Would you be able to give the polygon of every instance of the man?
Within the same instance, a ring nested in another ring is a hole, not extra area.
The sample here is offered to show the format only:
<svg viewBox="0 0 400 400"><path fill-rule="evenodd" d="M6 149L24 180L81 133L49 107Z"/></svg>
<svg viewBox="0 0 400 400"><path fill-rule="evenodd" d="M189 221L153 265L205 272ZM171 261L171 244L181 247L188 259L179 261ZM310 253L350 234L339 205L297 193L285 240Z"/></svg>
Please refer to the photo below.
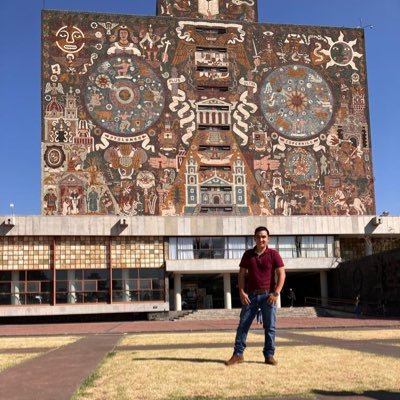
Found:
<svg viewBox="0 0 400 400"><path fill-rule="evenodd" d="M290 307L292 308L294 305L295 300L296 302L296 297L295 293L291 287L289 290L289 292L288 297L290 301Z"/></svg>
<svg viewBox="0 0 400 400"><path fill-rule="evenodd" d="M269 230L265 227L261 226L255 229L254 237L256 245L253 249L247 250L244 254L240 263L240 267L238 279L239 287L239 292L242 305L239 324L236 335L233 356L224 363L228 366L244 362L243 352L245 351L247 334L259 308L261 309L265 334L265 339L263 352L266 365L276 365L278 361L274 358L275 346L276 304L285 281L285 275L284 264L280 255L276 250L268 248L269 236ZM247 272L247 293L245 290L245 282Z"/></svg>

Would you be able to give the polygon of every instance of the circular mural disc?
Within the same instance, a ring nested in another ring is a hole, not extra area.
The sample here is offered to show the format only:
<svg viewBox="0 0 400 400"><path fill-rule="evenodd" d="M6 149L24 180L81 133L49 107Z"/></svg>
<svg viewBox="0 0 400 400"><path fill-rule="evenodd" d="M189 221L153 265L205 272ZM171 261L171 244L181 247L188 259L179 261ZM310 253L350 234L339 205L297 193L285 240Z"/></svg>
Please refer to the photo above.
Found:
<svg viewBox="0 0 400 400"><path fill-rule="evenodd" d="M289 65L278 68L268 75L263 84L261 90L261 97L260 102L263 113L268 122L276 132L292 139L307 139L320 133L328 124L332 118L333 110L333 96L329 86L323 78L315 71L307 67L300 65Z"/></svg>
<svg viewBox="0 0 400 400"><path fill-rule="evenodd" d="M84 99L87 110L95 122L105 130L121 136L127 136L134 135L147 129L157 121L161 114L164 107L164 92L162 84L157 75L145 61L130 55L109 58L98 62L89 76L84 86Z"/></svg>
<svg viewBox="0 0 400 400"><path fill-rule="evenodd" d="M45 163L46 163L48 167L53 168L53 169L58 168L63 164L65 160L65 156L64 152L62 148L58 146L48 146L45 152L44 157Z"/></svg>

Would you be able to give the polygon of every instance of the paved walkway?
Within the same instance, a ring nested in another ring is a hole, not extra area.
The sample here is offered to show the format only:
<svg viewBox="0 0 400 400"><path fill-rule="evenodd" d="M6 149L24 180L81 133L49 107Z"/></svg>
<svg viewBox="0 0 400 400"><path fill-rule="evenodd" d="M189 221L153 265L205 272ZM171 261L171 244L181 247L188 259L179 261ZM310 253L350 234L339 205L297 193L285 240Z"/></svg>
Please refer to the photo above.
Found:
<svg viewBox="0 0 400 400"><path fill-rule="evenodd" d="M238 319L232 320L184 321L128 321L112 322L90 323L68 323L24 325L0 325L0 337L5 336L66 335L83 335L103 333L125 333L158 332L199 331L231 330L237 327ZM400 328L400 319L369 319L318 317L311 317L307 318L301 317L279 317L277 324L278 329L294 329L313 328L317 329L326 328L345 328L368 327L396 327ZM254 329L262 329L261 325L255 325Z"/></svg>
<svg viewBox="0 0 400 400"><path fill-rule="evenodd" d="M0 325L0 337L59 335L83 335L81 339L69 345L50 351L34 359L5 370L0 375L1 398L12 400L32 400L40 392L40 400L69 400L72 394L108 353L114 349L123 350L126 346L115 347L121 336L125 333L211 331L236 329L238 320L221 320L217 321L154 321L87 323L44 324L32 325ZM282 318L278 318L278 336L291 338L296 343L313 345L317 342L322 345L353 349L393 357L400 357L400 348L389 341L374 344L369 341L348 341L337 339L325 338L303 335L300 329L338 329L373 328L386 329L391 328L400 329L400 320L329 318ZM339 400L349 399L356 400L374 399L379 400L400 400L400 393L377 392L365 393L361 396L351 393L321 393L314 393L314 399ZM261 331L261 325L254 324L253 329ZM293 400L298 398L292 397L284 400ZM33 349L25 349L26 354Z"/></svg>
<svg viewBox="0 0 400 400"><path fill-rule="evenodd" d="M98 365L108 352L112 350L122 335L101 334L103 335L89 335L69 345L48 352L43 355L6 370L0 374L0 398L11 400L31 400L35 399L46 400L69 400L74 392L84 380Z"/></svg>

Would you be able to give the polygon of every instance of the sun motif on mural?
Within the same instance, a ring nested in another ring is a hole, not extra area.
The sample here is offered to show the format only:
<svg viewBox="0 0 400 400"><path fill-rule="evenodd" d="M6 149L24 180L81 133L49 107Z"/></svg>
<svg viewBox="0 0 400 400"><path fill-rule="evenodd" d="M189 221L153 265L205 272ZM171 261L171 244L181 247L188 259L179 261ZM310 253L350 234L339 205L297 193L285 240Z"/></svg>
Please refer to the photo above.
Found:
<svg viewBox="0 0 400 400"><path fill-rule="evenodd" d="M334 66L334 65L345 66L349 65L353 70L358 70L354 62L354 58L361 58L363 55L353 50L353 47L357 44L357 39L347 42L344 41L344 35L341 31L337 41L333 41L332 38L326 36L326 38L330 47L329 50L321 50L321 53L330 57L332 59L327 63L326 68Z"/></svg>
<svg viewBox="0 0 400 400"><path fill-rule="evenodd" d="M295 90L295 91L289 94L287 104L288 108L296 112L297 113L299 113L304 110L306 105L307 105L307 100L305 94L297 90Z"/></svg>

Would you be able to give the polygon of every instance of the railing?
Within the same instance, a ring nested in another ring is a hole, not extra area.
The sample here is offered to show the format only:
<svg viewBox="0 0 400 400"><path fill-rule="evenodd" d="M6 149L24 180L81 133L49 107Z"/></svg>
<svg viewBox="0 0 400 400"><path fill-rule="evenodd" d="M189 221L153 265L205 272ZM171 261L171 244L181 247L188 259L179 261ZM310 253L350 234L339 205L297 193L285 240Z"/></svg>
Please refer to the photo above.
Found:
<svg viewBox="0 0 400 400"><path fill-rule="evenodd" d="M385 305L378 302L360 301L356 304L356 300L348 299L327 298L323 297L305 297L305 306L311 306L340 312L353 314L358 317L362 315L377 316L386 316Z"/></svg>

